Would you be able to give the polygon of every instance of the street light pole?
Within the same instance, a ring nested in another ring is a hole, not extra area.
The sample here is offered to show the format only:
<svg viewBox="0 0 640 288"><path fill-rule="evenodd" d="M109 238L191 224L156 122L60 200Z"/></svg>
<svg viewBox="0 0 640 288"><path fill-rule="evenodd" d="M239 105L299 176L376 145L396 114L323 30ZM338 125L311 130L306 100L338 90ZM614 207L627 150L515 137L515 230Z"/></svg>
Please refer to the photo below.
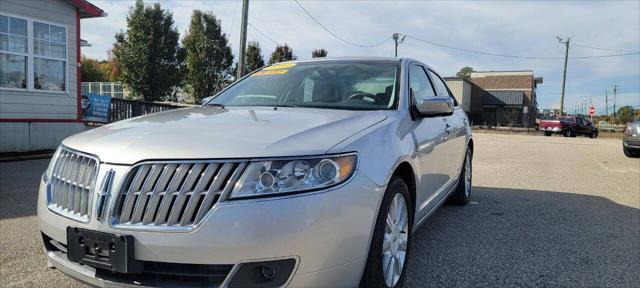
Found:
<svg viewBox="0 0 640 288"><path fill-rule="evenodd" d="M241 26L240 45L238 62L237 75L236 79L241 79L244 74L245 60L246 46L247 32L248 16L248 12L249 0L243 0L242 15Z"/></svg>
<svg viewBox="0 0 640 288"><path fill-rule="evenodd" d="M570 42L571 38L570 37L565 41L561 38L557 36L556 37L559 42L565 45L565 53L564 62L563 77L561 94L560 107L560 115L562 116L563 112L563 108L565 92L566 77L568 58L568 54Z"/></svg>

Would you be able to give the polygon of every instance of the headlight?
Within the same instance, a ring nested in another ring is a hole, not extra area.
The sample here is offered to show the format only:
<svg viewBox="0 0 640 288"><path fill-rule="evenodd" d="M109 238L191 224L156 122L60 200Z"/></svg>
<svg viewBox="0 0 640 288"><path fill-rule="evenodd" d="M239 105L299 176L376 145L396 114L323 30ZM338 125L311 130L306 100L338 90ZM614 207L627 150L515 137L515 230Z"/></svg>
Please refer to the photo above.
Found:
<svg viewBox="0 0 640 288"><path fill-rule="evenodd" d="M632 135L633 133L633 131L632 126L628 125L626 128L625 133L623 134L628 135Z"/></svg>
<svg viewBox="0 0 640 288"><path fill-rule="evenodd" d="M251 162L244 173L230 197L232 199L275 195L288 193L301 192L325 188L339 184L347 180L354 172L356 168L357 158L355 154L352 155L320 157Z"/></svg>
<svg viewBox="0 0 640 288"><path fill-rule="evenodd" d="M51 160L48 166L43 175L43 178L44 182L48 183L50 181L52 174L53 169L56 161L60 154L62 148L58 147Z"/></svg>

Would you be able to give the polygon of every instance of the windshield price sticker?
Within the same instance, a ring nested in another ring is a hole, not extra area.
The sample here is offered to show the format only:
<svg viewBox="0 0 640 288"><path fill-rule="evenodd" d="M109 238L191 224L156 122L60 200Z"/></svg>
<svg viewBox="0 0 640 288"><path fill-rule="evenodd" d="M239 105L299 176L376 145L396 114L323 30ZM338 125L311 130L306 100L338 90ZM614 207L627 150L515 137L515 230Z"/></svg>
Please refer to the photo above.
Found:
<svg viewBox="0 0 640 288"><path fill-rule="evenodd" d="M262 70L277 70L289 68L296 66L296 63L281 63L283 64L278 64L267 67Z"/></svg>
<svg viewBox="0 0 640 288"><path fill-rule="evenodd" d="M258 76L275 75L279 75L288 73L288 70L284 69L280 70L265 70L254 73L253 76Z"/></svg>

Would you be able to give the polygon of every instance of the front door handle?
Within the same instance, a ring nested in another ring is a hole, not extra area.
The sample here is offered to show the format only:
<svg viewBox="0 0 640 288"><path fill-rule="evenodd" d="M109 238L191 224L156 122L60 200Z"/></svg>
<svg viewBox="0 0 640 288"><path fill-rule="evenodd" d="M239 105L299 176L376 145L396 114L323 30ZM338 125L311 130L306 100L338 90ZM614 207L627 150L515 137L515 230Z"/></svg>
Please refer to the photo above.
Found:
<svg viewBox="0 0 640 288"><path fill-rule="evenodd" d="M445 133L446 131L448 135L449 134L451 130L451 126L447 123L444 125L446 125L445 128Z"/></svg>

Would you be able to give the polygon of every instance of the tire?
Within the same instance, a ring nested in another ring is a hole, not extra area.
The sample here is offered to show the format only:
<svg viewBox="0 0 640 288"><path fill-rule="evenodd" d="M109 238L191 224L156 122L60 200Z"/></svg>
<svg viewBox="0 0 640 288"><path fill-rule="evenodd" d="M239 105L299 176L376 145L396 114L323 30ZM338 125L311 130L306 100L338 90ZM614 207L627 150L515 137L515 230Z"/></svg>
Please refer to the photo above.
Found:
<svg viewBox="0 0 640 288"><path fill-rule="evenodd" d="M574 133L573 129L566 129L563 134L564 137L575 137L575 131Z"/></svg>
<svg viewBox="0 0 640 288"><path fill-rule="evenodd" d="M413 208L407 184L400 178L393 176L383 198L378 216L376 222L364 273L359 287L373 288L391 288L402 287L405 277L405 273L411 246L411 230L413 226ZM392 212L400 210L398 204L404 202L406 214L401 213L400 222L405 224L395 225L397 218L388 214L398 215ZM384 277L389 275L399 269L399 276L393 277ZM403 262L396 266L396 257ZM394 267L394 270L385 269L388 268ZM401 225L405 229L398 229ZM385 238L391 240L385 242ZM395 251L396 256L392 257Z"/></svg>
<svg viewBox="0 0 640 288"><path fill-rule="evenodd" d="M551 132L545 131L544 134L544 136L550 136L553 134Z"/></svg>
<svg viewBox="0 0 640 288"><path fill-rule="evenodd" d="M636 150L625 147L623 147L624 155L630 158L639 158L640 156L640 150Z"/></svg>
<svg viewBox="0 0 640 288"><path fill-rule="evenodd" d="M598 132L594 132L596 131L592 132L589 136L590 138L594 139L598 137Z"/></svg>
<svg viewBox="0 0 640 288"><path fill-rule="evenodd" d="M461 171L457 185L454 192L453 191L448 200L449 204L460 205L466 205L470 202L470 198L472 183L472 154L470 149L467 149L465 159L463 163L463 167Z"/></svg>

